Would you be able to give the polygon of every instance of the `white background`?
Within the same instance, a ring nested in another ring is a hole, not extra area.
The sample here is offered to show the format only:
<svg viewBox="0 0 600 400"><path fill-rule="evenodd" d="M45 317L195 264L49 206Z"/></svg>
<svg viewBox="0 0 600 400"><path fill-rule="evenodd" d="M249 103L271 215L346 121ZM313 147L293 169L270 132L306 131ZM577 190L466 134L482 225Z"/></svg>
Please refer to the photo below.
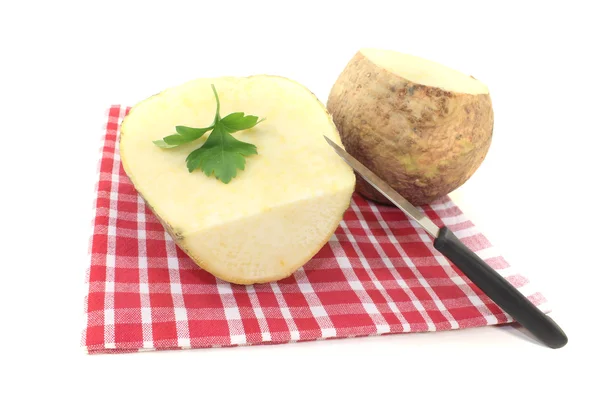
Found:
<svg viewBox="0 0 600 400"><path fill-rule="evenodd" d="M102 1L92 5L87 2L0 2L0 130L3 140L0 158L2 221L0 270L0 399L77 397L122 399L231 398L381 398L543 398L549 394L586 399L597 398L598 281L598 207L600 72L598 14L593 1L488 2L362 1L354 5L330 2L199 1L184 5L172 0L161 2ZM508 260L540 287L552 304L552 316L568 334L571 342L560 350L545 349L514 328L481 328L455 332L416 334L273 346L121 355L88 356L79 348L83 295L95 173L105 108L115 103L131 105L167 87L205 76L269 73L287 76L309 87L323 101L347 61L362 46L389 48L429 58L478 77L490 87L495 113L494 140L487 158L474 177L451 195Z"/></svg>

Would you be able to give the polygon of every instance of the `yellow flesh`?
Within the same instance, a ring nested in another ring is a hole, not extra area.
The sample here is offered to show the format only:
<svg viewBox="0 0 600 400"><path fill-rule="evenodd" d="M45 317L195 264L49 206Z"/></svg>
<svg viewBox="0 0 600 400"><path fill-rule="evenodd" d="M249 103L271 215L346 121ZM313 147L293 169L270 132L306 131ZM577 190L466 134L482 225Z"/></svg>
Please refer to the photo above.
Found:
<svg viewBox="0 0 600 400"><path fill-rule="evenodd" d="M132 109L121 128L120 151L124 167L137 189L158 215L183 239L180 244L199 264L222 279L243 283L275 280L285 277L308 261L323 245L337 226L350 200L355 181L352 171L324 140L324 135L341 144L336 128L322 104L303 86L283 78L267 76L255 76L246 78L199 79L168 90L141 103ZM227 185L197 170L190 174L186 169L185 157L203 143L208 135L190 144L167 150L158 148L151 142L173 133L176 125L199 127L210 126L214 117L216 104L210 84L215 84L221 103L221 116L240 111L267 119L254 128L233 134L237 139L255 144L259 154L247 157L245 170L238 170L238 175Z"/></svg>
<svg viewBox="0 0 600 400"><path fill-rule="evenodd" d="M434 87L453 92L472 94L487 94L488 90L487 86L479 81L467 75L438 63L414 56L389 50L371 49L361 49L361 53L375 64L401 77L414 83Z"/></svg>

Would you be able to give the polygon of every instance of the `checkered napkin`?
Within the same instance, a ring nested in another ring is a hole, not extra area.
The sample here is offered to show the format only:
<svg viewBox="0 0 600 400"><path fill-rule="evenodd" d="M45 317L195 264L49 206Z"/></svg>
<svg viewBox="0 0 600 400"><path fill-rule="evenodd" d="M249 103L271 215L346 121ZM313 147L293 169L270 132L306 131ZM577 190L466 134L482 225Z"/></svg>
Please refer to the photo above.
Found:
<svg viewBox="0 0 600 400"><path fill-rule="evenodd" d="M90 353L130 352L144 350L179 349L276 343L399 333L448 330L507 323L513 321L433 247L431 238L399 209L368 202L358 194L354 195L351 204L337 230L320 252L292 276L275 283L245 286L230 284L215 278L195 265L176 245L138 195L122 168L118 148L119 125L129 109L120 105L109 108L100 161L91 246L91 262L87 270L85 304L85 323L81 345ZM438 226L445 224L466 244L545 312L550 311L546 300L526 279L511 267L450 199L446 197L421 208Z"/></svg>

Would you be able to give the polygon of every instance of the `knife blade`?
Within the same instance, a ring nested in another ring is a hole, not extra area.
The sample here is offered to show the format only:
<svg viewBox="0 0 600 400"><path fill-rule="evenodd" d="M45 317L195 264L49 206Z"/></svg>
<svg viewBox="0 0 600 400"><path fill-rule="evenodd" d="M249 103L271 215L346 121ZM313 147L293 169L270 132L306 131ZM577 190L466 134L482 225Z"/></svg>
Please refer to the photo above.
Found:
<svg viewBox="0 0 600 400"><path fill-rule="evenodd" d="M460 241L448 227L444 226L439 227L429 218L408 201L383 180L329 138L324 136L327 142L344 161L378 191L422 227L433 239L433 246L460 270L496 304L541 342L553 349L561 348L567 344L568 340L566 335L556 322L544 313L503 277Z"/></svg>

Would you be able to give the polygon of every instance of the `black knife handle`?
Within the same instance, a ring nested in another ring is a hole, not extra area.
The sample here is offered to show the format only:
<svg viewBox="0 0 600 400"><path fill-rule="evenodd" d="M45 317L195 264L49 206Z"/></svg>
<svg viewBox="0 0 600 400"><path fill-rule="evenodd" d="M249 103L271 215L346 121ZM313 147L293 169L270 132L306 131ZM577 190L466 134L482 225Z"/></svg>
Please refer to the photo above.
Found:
<svg viewBox="0 0 600 400"><path fill-rule="evenodd" d="M462 243L445 225L440 230L438 236L434 241L434 247L451 261L478 287L501 308L537 338L551 348L560 348L567 344L568 338L559 326L549 317L541 311L513 286L479 257Z"/></svg>

